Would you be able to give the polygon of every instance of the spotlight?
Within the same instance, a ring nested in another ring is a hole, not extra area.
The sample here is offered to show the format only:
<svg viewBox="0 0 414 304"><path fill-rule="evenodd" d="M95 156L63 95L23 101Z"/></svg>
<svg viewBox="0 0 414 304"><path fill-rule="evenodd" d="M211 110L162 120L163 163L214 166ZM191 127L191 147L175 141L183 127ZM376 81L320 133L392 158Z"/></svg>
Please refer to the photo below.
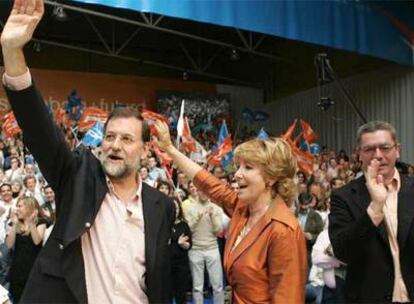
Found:
<svg viewBox="0 0 414 304"><path fill-rule="evenodd" d="M54 7L53 11L53 15L57 21L63 22L67 20L68 17L66 11L65 11L63 6L58 4Z"/></svg>
<svg viewBox="0 0 414 304"><path fill-rule="evenodd" d="M236 61L240 60L240 55L236 49L232 49L230 56L230 60L232 61Z"/></svg>
<svg viewBox="0 0 414 304"><path fill-rule="evenodd" d="M39 41L35 41L33 45L33 51L37 53L41 52L41 45Z"/></svg>
<svg viewBox="0 0 414 304"><path fill-rule="evenodd" d="M187 71L183 71L182 76L182 78L184 81L188 80L189 76Z"/></svg>
<svg viewBox="0 0 414 304"><path fill-rule="evenodd" d="M321 97L319 102L317 104L321 111L324 111L328 109L336 103L329 97Z"/></svg>

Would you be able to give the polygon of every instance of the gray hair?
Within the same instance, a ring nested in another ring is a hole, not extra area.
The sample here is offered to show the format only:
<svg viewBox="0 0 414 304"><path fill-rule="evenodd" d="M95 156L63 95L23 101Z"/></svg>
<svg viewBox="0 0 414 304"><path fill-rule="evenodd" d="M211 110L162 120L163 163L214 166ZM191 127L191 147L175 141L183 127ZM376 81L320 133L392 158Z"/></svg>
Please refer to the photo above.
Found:
<svg viewBox="0 0 414 304"><path fill-rule="evenodd" d="M362 135L368 133L372 133L380 130L389 131L395 143L398 143L397 135L396 134L396 130L394 126L388 122L384 121L371 121L364 124L358 128L357 133L357 141L358 147L361 143L361 139Z"/></svg>

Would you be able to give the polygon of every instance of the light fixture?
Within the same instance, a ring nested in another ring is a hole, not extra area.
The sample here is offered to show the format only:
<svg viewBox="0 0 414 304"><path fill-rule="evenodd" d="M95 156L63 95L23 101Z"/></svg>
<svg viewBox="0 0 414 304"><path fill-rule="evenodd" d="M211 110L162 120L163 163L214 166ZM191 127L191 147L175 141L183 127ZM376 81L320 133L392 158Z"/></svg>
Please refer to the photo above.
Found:
<svg viewBox="0 0 414 304"><path fill-rule="evenodd" d="M33 45L33 51L37 53L41 52L41 45L39 41L35 41Z"/></svg>
<svg viewBox="0 0 414 304"><path fill-rule="evenodd" d="M61 21L62 22L66 21L68 17L66 11L64 9L63 5L59 4L58 4L54 7L53 11L53 15L57 21Z"/></svg>
<svg viewBox="0 0 414 304"><path fill-rule="evenodd" d="M328 110L329 108L335 104L335 102L329 97L321 97L320 100L317 105L320 109L322 111Z"/></svg>
<svg viewBox="0 0 414 304"><path fill-rule="evenodd" d="M184 81L188 80L189 76L187 71L183 71L182 76L182 78Z"/></svg>
<svg viewBox="0 0 414 304"><path fill-rule="evenodd" d="M230 58L231 61L236 61L240 60L240 55L236 49L232 49L231 51Z"/></svg>

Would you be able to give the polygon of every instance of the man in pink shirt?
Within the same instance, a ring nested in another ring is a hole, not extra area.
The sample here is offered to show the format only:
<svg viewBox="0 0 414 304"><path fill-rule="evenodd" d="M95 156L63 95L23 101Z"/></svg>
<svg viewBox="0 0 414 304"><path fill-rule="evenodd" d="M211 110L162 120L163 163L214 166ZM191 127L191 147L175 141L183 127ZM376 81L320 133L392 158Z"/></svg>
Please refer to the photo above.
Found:
<svg viewBox="0 0 414 304"><path fill-rule="evenodd" d="M331 211L329 217L329 237L331 241L335 257L347 264L347 272L344 292L346 301L353 303L411 303L414 299L414 180L407 176L400 174L395 166L397 160L400 156L401 147L394 128L390 123L382 121L372 121L360 126L357 135L357 140L359 155L365 175L352 181L347 185L334 191L331 197Z"/></svg>
<svg viewBox="0 0 414 304"><path fill-rule="evenodd" d="M25 142L36 160L43 175L56 193L56 225L35 264L20 303L168 303L170 299L170 261L169 242L175 215L174 205L169 198L142 182L138 173L140 158L147 153L145 142L149 140L149 129L138 112L128 108L117 108L110 114L105 126L104 138L101 147L102 152L99 160L89 150L82 146L71 152L62 134L50 116L43 100L33 83L23 53L23 47L29 41L44 12L43 0L16 0L11 13L2 33L1 40L5 70L3 83L17 120L22 129Z"/></svg>

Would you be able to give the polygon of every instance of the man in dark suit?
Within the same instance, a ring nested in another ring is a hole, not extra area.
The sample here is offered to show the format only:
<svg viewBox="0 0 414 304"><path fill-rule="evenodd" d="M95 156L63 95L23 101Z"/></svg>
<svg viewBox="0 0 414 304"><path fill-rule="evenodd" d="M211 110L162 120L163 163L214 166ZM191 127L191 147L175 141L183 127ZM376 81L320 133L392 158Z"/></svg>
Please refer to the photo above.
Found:
<svg viewBox="0 0 414 304"><path fill-rule="evenodd" d="M360 127L357 134L357 142L364 175L332 193L331 200L331 211L329 217L329 234L335 256L347 264L347 273L345 287L345 299L351 303L408 303L414 300L414 181L405 175L401 175L395 167L396 162L400 155L400 147L394 127L390 123L379 121L372 121Z"/></svg>
<svg viewBox="0 0 414 304"><path fill-rule="evenodd" d="M21 301L28 303L168 303L170 298L170 280L169 241L175 214L174 206L169 198L148 186L140 180L137 170L142 156L146 153L145 141L149 141L149 129L138 112L127 108L116 108L109 116L106 125L99 159L89 150L82 146L71 153L61 132L55 125L40 95L34 86L23 53L23 47L30 39L43 14L44 8L43 0L20 0L15 2L10 16L4 27L1 38L5 71L3 82L17 120L23 131L25 142L34 156L42 172L56 194L56 223L52 233L35 263Z"/></svg>

